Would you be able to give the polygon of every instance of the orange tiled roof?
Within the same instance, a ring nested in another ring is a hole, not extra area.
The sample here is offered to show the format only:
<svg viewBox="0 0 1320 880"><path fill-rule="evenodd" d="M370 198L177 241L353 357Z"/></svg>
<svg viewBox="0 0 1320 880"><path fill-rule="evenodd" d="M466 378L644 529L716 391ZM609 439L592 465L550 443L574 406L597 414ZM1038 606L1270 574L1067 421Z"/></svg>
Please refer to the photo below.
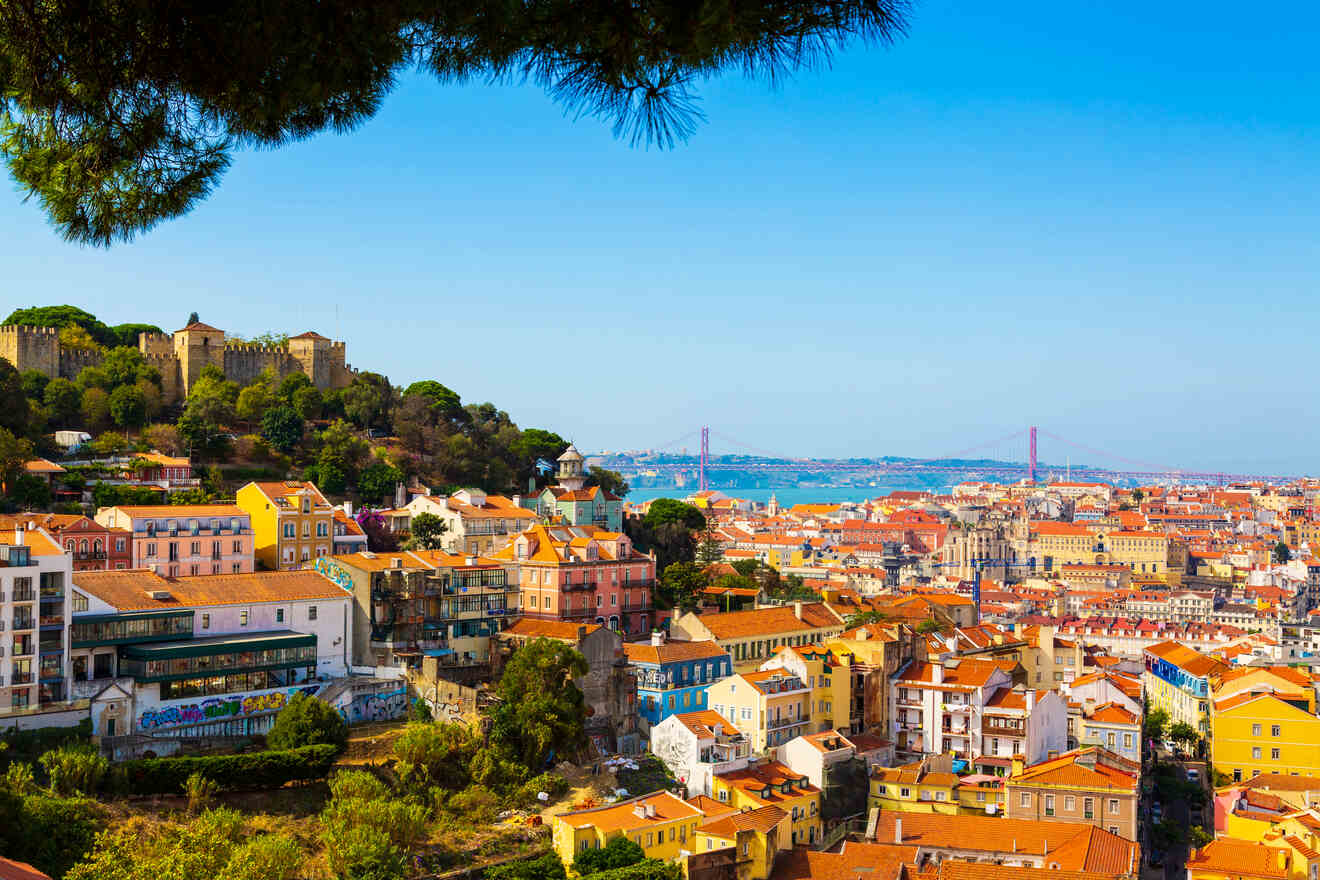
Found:
<svg viewBox="0 0 1320 880"><path fill-rule="evenodd" d="M676 718L698 737L704 739L715 737L714 727L720 726L722 735L735 736L741 735L740 730L719 713L713 710L702 710L694 712L676 714Z"/></svg>
<svg viewBox="0 0 1320 880"><path fill-rule="evenodd" d="M813 851L804 846L797 846L777 859L770 880L899 880L905 876L904 866L915 866L918 851L916 847L847 841L839 853Z"/></svg>
<svg viewBox="0 0 1320 880"><path fill-rule="evenodd" d="M802 619L795 616L794 606L781 606L751 610L700 615L700 620L717 640L757 635L766 635L832 627L842 627L842 621L822 603L804 603L801 607Z"/></svg>
<svg viewBox="0 0 1320 880"><path fill-rule="evenodd" d="M586 634L590 635L603 627L597 624L579 624L567 621L541 620L521 616L500 634L533 638L543 637L577 643L580 628L585 628Z"/></svg>
<svg viewBox="0 0 1320 880"><path fill-rule="evenodd" d="M1186 863L1190 873L1197 871L1219 872L1242 878L1285 878L1289 872L1281 864L1281 851L1256 842L1228 837L1219 837L1192 853Z"/></svg>
<svg viewBox="0 0 1320 880"><path fill-rule="evenodd" d="M562 821L575 828L594 827L602 832L619 831L630 832L637 829L644 829L675 820L700 817L700 810L666 790L653 794L632 799L611 805L566 813L556 817L555 821ZM639 805L654 807L654 816L642 817L637 815L635 809Z"/></svg>
<svg viewBox="0 0 1320 880"><path fill-rule="evenodd" d="M315 571L260 572L169 578L148 570L73 571L73 587L105 602L120 611L153 610L202 606L319 599L341 599L349 595L342 588ZM169 593L169 598L155 599L149 594L155 591Z"/></svg>
<svg viewBox="0 0 1320 880"><path fill-rule="evenodd" d="M714 642L708 641L687 642L681 641L669 641L656 647L648 642L624 644L624 652L631 662L660 664L665 663L722 657L728 656L727 652Z"/></svg>
<svg viewBox="0 0 1320 880"><path fill-rule="evenodd" d="M789 814L776 805L768 805L757 809L729 814L699 826L699 831L723 838L734 839L739 831L750 830L765 834L775 827Z"/></svg>

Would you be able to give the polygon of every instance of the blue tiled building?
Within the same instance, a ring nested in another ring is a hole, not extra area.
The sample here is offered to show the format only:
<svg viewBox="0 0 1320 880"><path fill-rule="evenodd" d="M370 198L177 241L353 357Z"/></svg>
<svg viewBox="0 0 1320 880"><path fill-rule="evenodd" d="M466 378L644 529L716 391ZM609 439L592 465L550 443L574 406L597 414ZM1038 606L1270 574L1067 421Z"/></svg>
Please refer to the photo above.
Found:
<svg viewBox="0 0 1320 880"><path fill-rule="evenodd" d="M707 709L705 686L732 674L731 656L714 641L666 641L664 634L655 633L650 643L625 643L624 649L636 676L639 711L643 727L647 729L672 715Z"/></svg>

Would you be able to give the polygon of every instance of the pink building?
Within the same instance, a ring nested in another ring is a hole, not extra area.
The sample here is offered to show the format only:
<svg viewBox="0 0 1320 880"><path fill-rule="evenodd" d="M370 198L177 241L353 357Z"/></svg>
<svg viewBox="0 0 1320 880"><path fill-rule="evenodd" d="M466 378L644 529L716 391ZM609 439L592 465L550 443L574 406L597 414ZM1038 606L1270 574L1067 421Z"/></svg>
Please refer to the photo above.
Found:
<svg viewBox="0 0 1320 880"><path fill-rule="evenodd" d="M124 529L131 533L131 568L150 568L161 576L174 577L254 572L254 537L249 514L234 504L205 505L118 506L99 509L95 518L98 523L113 528Z"/></svg>
<svg viewBox="0 0 1320 880"><path fill-rule="evenodd" d="M538 619L567 620L600 624L625 634L648 632L654 623L651 604L655 578L655 559L637 551L625 534L584 527L560 525L537 525L517 535L508 546L492 555L495 560L512 563L517 567L522 616Z"/></svg>

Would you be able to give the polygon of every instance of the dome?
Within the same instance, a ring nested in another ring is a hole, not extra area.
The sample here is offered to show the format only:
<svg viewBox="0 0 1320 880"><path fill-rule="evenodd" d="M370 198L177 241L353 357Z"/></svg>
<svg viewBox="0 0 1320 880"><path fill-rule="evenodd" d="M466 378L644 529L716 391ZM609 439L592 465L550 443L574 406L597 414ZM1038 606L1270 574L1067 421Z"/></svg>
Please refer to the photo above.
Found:
<svg viewBox="0 0 1320 880"><path fill-rule="evenodd" d="M563 462L568 461L584 461L583 457L576 449L571 443L562 455L558 457L557 461Z"/></svg>

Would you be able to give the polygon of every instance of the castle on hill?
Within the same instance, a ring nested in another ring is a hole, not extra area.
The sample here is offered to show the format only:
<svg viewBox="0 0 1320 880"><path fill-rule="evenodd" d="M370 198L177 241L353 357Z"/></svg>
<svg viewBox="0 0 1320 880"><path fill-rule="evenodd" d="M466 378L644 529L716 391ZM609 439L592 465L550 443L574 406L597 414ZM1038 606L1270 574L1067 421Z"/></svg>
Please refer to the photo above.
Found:
<svg viewBox="0 0 1320 880"><path fill-rule="evenodd" d="M147 362L161 371L163 399L169 404L183 400L208 364L221 368L226 378L245 386L269 367L279 378L302 371L318 389L325 390L349 386L355 372L346 363L345 344L308 331L277 345L261 345L226 339L224 331L197 321L171 334L140 333L139 348ZM73 379L83 368L101 363L102 352L62 347L58 328L29 326L0 326L0 356L10 361L19 371L35 369L49 377Z"/></svg>

